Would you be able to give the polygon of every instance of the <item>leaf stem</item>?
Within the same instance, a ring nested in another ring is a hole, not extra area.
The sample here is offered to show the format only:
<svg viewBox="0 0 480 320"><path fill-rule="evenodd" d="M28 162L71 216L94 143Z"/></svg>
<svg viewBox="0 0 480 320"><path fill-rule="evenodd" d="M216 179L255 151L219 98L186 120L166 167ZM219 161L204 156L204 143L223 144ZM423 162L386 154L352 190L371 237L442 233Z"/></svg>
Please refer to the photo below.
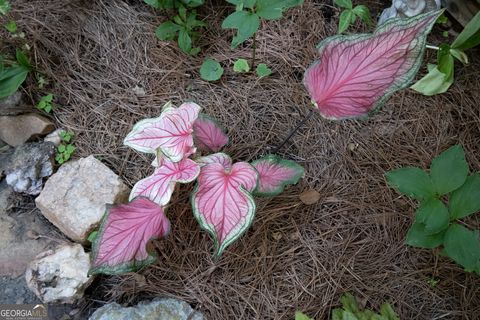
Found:
<svg viewBox="0 0 480 320"><path fill-rule="evenodd" d="M252 55L251 70L255 69L254 68L256 56L256 31L253 35L253 48Z"/></svg>
<svg viewBox="0 0 480 320"><path fill-rule="evenodd" d="M426 47L426 48L430 49L437 50L437 51L441 49L437 46L427 44Z"/></svg>
<svg viewBox="0 0 480 320"><path fill-rule="evenodd" d="M274 154L278 152L294 135L312 116L314 113L315 109L311 109L310 111L305 117L296 127L292 129L285 139L284 139L282 143L275 148L272 153Z"/></svg>

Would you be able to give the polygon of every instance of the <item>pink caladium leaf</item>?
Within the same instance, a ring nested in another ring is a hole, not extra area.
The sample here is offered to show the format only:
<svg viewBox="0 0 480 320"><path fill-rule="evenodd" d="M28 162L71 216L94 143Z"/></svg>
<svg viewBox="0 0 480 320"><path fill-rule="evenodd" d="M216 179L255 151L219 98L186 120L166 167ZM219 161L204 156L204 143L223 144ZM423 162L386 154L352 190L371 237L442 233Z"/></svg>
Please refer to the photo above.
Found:
<svg viewBox="0 0 480 320"><path fill-rule="evenodd" d="M196 179L200 172L200 166L193 160L186 158L178 162L172 162L168 159L164 159L161 165L155 169L154 173L150 176L137 182L134 186L130 194L130 201L138 196L142 196L147 198L161 206L165 206L170 200L175 187L176 182L183 183L189 183Z"/></svg>
<svg viewBox="0 0 480 320"><path fill-rule="evenodd" d="M244 162L237 162L229 169L220 163L210 163L203 166L199 175L197 184L191 198L194 215L198 221L201 227L211 234L215 242L216 252L217 256L221 255L225 248L231 244L243 234L251 224L254 217L256 206L251 193L256 187L258 174L254 168L249 164Z"/></svg>
<svg viewBox="0 0 480 320"><path fill-rule="evenodd" d="M268 155L251 163L259 173L259 179L257 187L254 192L254 195L259 196L276 196L283 192L285 185L296 184L303 175L304 171L303 167L291 160L286 160L274 155Z"/></svg>
<svg viewBox="0 0 480 320"><path fill-rule="evenodd" d="M222 165L226 170L230 170L232 166L232 160L227 154L219 152L221 153L217 153L206 156L196 159L196 161L199 165L203 166L212 163L218 163Z"/></svg>
<svg viewBox="0 0 480 320"><path fill-rule="evenodd" d="M156 259L155 255L147 252L147 244L150 240L162 237L168 234L170 229L170 223L160 206L146 198L140 197L127 204L112 206L108 209L103 219L97 235L92 245L92 266L88 273L93 274L99 273L112 274L117 274L131 271L135 271L149 264L153 263Z"/></svg>
<svg viewBox="0 0 480 320"><path fill-rule="evenodd" d="M158 150L173 162L177 162L185 158L188 153L192 152L193 146L193 123L197 118L201 107L192 102L184 103L176 109L170 102L164 106L160 117L156 118L145 119L138 122L124 140L124 144L132 148L141 152L157 154Z"/></svg>
<svg viewBox="0 0 480 320"><path fill-rule="evenodd" d="M228 143L229 140L227 135L223 131L220 125L213 119L206 115L200 114L195 122L193 126L194 130L194 136L197 143L196 143L199 148L206 151L217 152Z"/></svg>
<svg viewBox="0 0 480 320"><path fill-rule="evenodd" d="M426 43L426 38L437 18L444 11L436 11L405 19L391 19L381 26L372 34L339 35L328 38L321 42L318 47L320 56L319 60L313 63L305 72L304 83L311 96L313 102L323 117L335 120L367 116L380 108L389 97L396 91L407 87L414 78L420 67Z"/></svg>

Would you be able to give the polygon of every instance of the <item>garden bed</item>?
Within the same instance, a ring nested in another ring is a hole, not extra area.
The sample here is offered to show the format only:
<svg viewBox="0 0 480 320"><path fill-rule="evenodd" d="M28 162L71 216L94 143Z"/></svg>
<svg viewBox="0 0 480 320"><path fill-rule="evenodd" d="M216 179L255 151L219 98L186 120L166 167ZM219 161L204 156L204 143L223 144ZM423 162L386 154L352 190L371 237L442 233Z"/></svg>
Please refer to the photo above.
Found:
<svg viewBox="0 0 480 320"><path fill-rule="evenodd" d="M480 312L480 278L434 251L415 249L404 244L405 235L412 222L415 203L388 187L384 177L385 171L409 165L427 167L434 156L454 144L462 144L472 171L480 171L480 102L479 49L470 52L471 66L457 66L455 83L446 94L426 97L407 89L394 95L380 112L366 121L327 122L316 113L277 154L299 162L305 169L305 179L279 196L260 201L253 226L217 260L212 256L212 243L208 235L199 229L188 200L192 185L182 186L166 210L174 229L168 238L154 242L160 261L136 274L100 278L88 293L84 309L108 301L132 303L146 297L165 296L181 298L205 314L206 319L292 319L296 309L325 320L344 292L352 292L364 304L377 308L385 301L390 302L402 319L477 319ZM185 100L193 100L225 126L231 142L225 150L236 160L250 161L272 151L309 111L311 105L302 81L304 71L316 57L315 45L321 40L335 33L337 24L336 11L322 1L308 1L300 7L289 10L284 19L263 24L257 36L257 60L268 64L275 73L266 78L234 73L230 67L237 58L248 58L251 54L249 43L234 50L230 49L231 33L221 29L221 22L231 9L222 1L206 4L199 11L210 24L199 41L202 51L197 58L184 55L175 43L158 41L153 31L166 18L140 1L15 1L13 15L29 39L35 64L53 81L49 88L63 105L54 114L58 125L75 132L76 157L93 155L102 160L130 186L151 173L150 158L123 145L122 140L138 120L159 115L162 105L169 100L178 105ZM204 57L214 57L226 68L221 81L209 83L200 79L198 71ZM313 187L321 193L319 203L308 206L299 201L298 194ZM376 12L387 3L366 2ZM472 227L480 227L478 216L468 221ZM427 52L427 58L433 58L435 53Z"/></svg>

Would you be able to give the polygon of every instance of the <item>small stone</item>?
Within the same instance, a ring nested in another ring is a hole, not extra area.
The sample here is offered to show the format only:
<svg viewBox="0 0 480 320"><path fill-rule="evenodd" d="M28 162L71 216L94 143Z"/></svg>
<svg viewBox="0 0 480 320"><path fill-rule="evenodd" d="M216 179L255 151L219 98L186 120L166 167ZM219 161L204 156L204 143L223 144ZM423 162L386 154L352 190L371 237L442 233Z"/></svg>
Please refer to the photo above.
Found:
<svg viewBox="0 0 480 320"><path fill-rule="evenodd" d="M113 204L128 201L129 189L113 171L93 156L69 162L61 166L57 172L48 179L42 192L35 200L37 206L45 217L71 239L77 242L86 243L89 234L100 222L106 210L106 204Z"/></svg>
<svg viewBox="0 0 480 320"><path fill-rule="evenodd" d="M65 132L65 130L60 128L48 134L44 139L44 141L53 143L54 145L58 147L61 144L62 140L60 133Z"/></svg>
<svg viewBox="0 0 480 320"><path fill-rule="evenodd" d="M84 252L83 246L77 244L69 244L58 247L56 250L50 250L42 253L33 261L29 265L26 272L26 281L28 286L37 296L43 303L72 303L81 298L86 287L93 281L93 277L89 277L87 274L90 267L90 261L89 254Z"/></svg>
<svg viewBox="0 0 480 320"><path fill-rule="evenodd" d="M54 130L54 124L45 117L32 113L28 114L15 116L0 116L0 139L12 146L18 146L23 144L28 140L35 136L44 135Z"/></svg>
<svg viewBox="0 0 480 320"><path fill-rule="evenodd" d="M6 180L8 185L12 186L15 191L32 195L38 195L42 188L43 182L43 178L50 176L53 172L53 156L55 152L54 145L48 142L40 143L29 143L16 147L13 153L0 159L0 172L4 171L6 175Z"/></svg>
<svg viewBox="0 0 480 320"><path fill-rule="evenodd" d="M198 311L193 310L191 306L184 301L171 298L156 298L150 302L146 301L140 302L137 306L131 307L123 307L116 303L111 303L103 306L95 311L88 320L204 320L203 314Z"/></svg>
<svg viewBox="0 0 480 320"><path fill-rule="evenodd" d="M145 96L146 93L144 88L137 85L136 86L132 88L133 93L138 96Z"/></svg>
<svg viewBox="0 0 480 320"><path fill-rule="evenodd" d="M311 189L301 193L299 197L302 202L307 205L311 205L317 203L320 199L321 196L320 193L315 190Z"/></svg>

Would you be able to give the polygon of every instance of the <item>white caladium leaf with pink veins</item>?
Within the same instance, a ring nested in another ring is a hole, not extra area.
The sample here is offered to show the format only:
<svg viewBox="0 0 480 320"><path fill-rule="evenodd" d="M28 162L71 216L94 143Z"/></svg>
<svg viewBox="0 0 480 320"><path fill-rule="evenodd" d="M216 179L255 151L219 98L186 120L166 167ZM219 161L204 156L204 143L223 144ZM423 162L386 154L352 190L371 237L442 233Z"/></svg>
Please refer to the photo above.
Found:
<svg viewBox="0 0 480 320"><path fill-rule="evenodd" d="M176 182L183 183L189 183L196 179L200 172L200 166L193 160L186 158L178 162L172 162L167 159L163 159L162 165L155 169L154 173L150 176L137 182L134 186L130 194L130 200L140 196L146 197L161 206L165 206L170 200L174 190Z"/></svg>
<svg viewBox="0 0 480 320"><path fill-rule="evenodd" d="M219 256L224 250L228 246L241 236L248 228L251 224L254 217L256 206L251 193L255 188L257 183L258 173L250 164L243 162L237 162L229 169L219 163L210 163L203 166L198 179L198 183L193 193L191 198L194 215L202 228L209 232L215 241L216 255Z"/></svg>
<svg viewBox="0 0 480 320"><path fill-rule="evenodd" d="M254 192L254 195L259 196L275 196L283 192L285 185L296 184L303 175L304 171L303 167L291 160L286 160L274 155L268 155L251 163L259 173L259 179L257 187Z"/></svg>
<svg viewBox="0 0 480 320"><path fill-rule="evenodd" d="M170 230L170 223L160 206L146 198L139 197L127 204L112 206L108 209L103 219L97 235L92 245L92 252L91 256L92 264L89 274L103 273L110 274L117 274L131 271L135 271L146 265L153 263L156 259L155 255L147 251L147 244L150 240L166 236Z"/></svg>
<svg viewBox="0 0 480 320"><path fill-rule="evenodd" d="M443 11L436 11L405 19L393 19L380 26L373 34L337 35L324 40L318 46L320 58L307 69L304 78L304 83L311 96L313 102L323 117L336 120L358 117L365 117L378 109L396 91L407 87L416 75L421 64L426 44L426 38L436 20Z"/></svg>
<svg viewBox="0 0 480 320"><path fill-rule="evenodd" d="M227 144L229 140L227 135L223 131L220 125L213 119L206 115L200 114L197 119L194 123L194 136L197 143L196 143L199 148L206 151L215 152L219 151L221 148Z"/></svg>
<svg viewBox="0 0 480 320"><path fill-rule="evenodd" d="M145 119L138 122L124 140L124 144L132 148L141 152L156 154L158 149L173 162L177 162L186 157L186 154L191 153L194 145L193 138L193 124L197 118L201 108L196 104L192 102L184 103L179 107L175 109L169 102L165 105L160 116L156 118Z"/></svg>
<svg viewBox="0 0 480 320"><path fill-rule="evenodd" d="M226 170L230 170L232 166L232 161L230 157L226 154L221 152L213 154L207 156L201 157L197 159L196 160L197 163L202 166L212 163L218 163L222 165Z"/></svg>

